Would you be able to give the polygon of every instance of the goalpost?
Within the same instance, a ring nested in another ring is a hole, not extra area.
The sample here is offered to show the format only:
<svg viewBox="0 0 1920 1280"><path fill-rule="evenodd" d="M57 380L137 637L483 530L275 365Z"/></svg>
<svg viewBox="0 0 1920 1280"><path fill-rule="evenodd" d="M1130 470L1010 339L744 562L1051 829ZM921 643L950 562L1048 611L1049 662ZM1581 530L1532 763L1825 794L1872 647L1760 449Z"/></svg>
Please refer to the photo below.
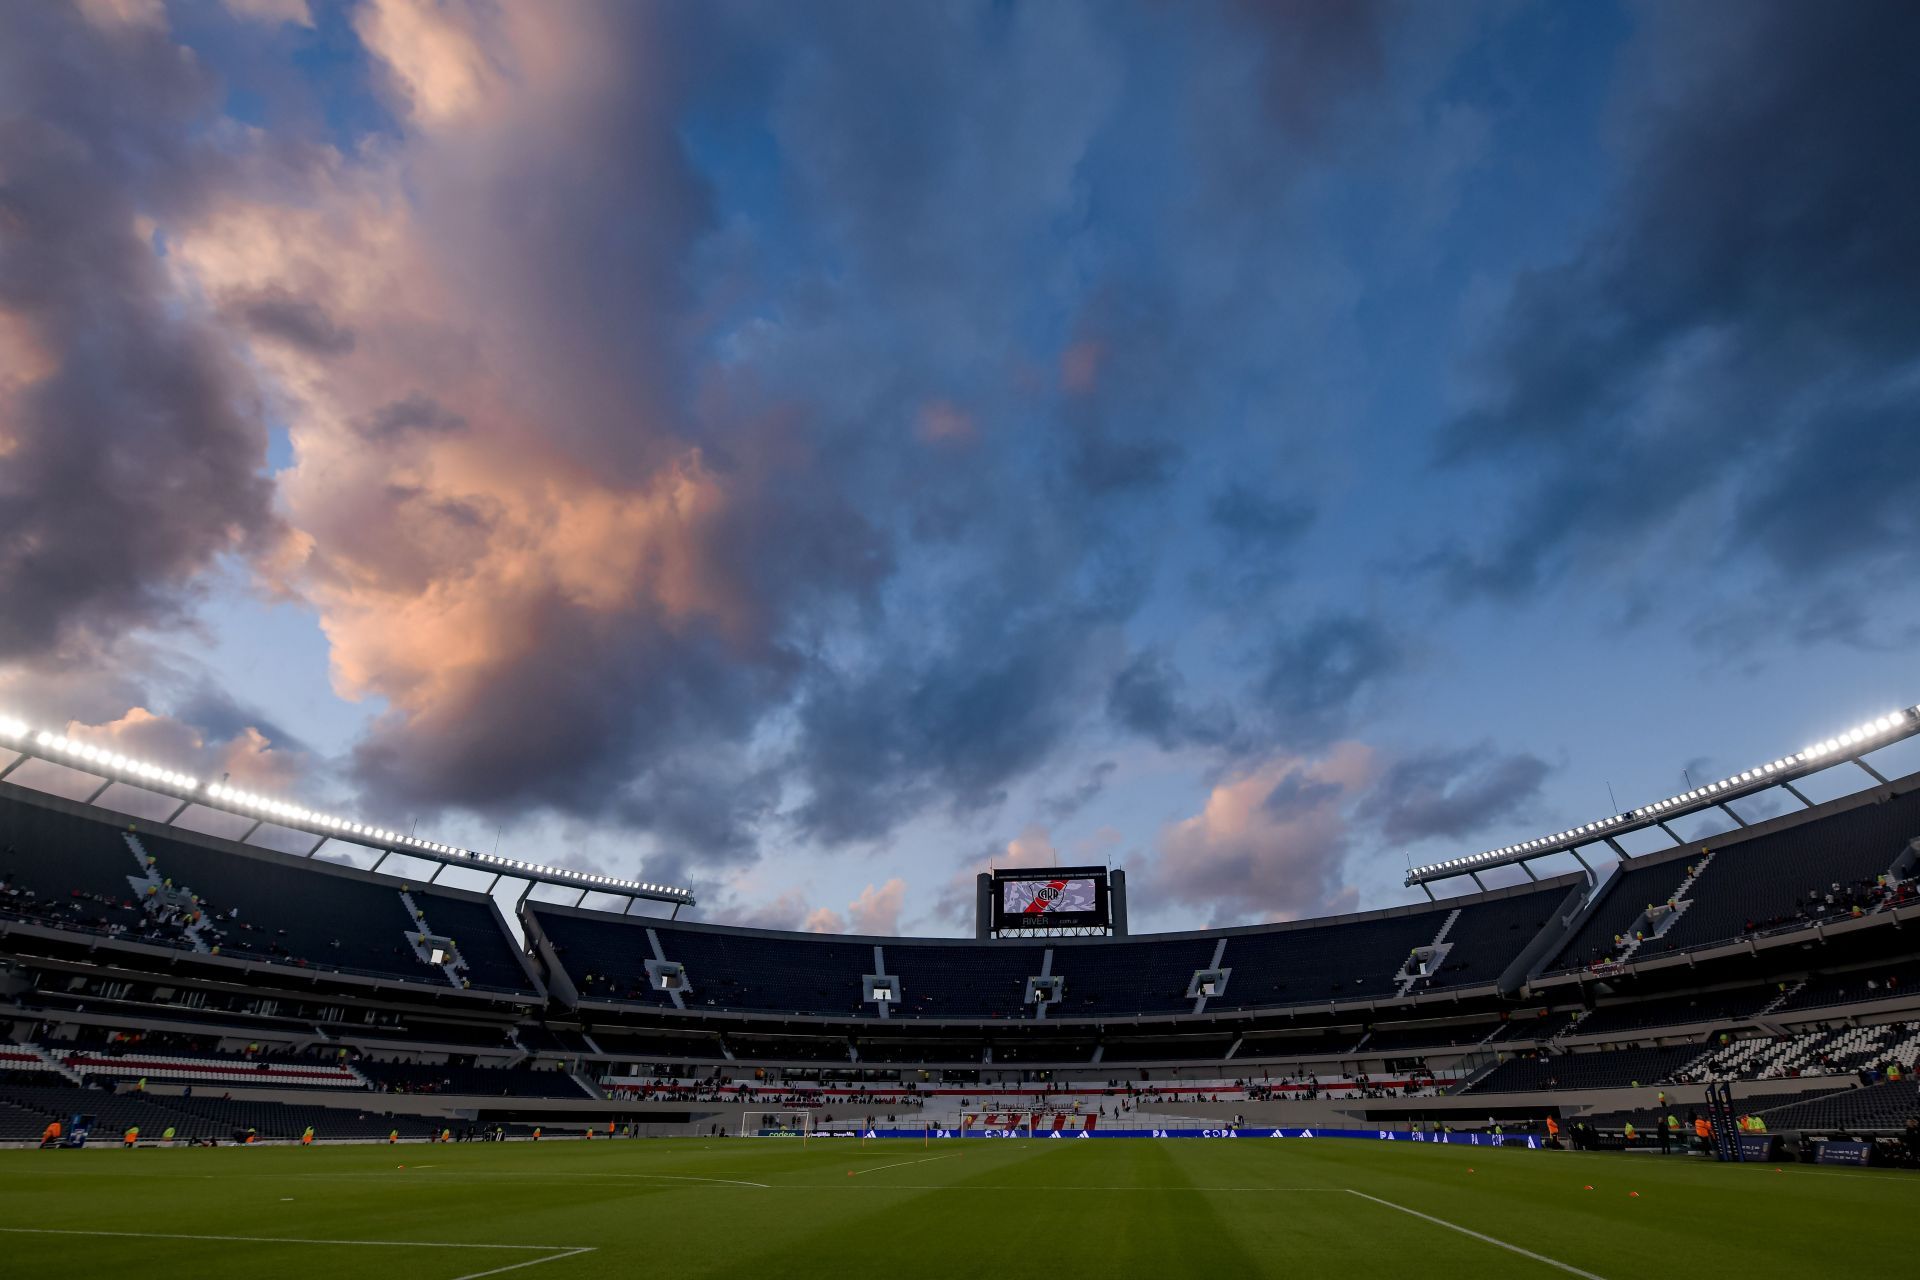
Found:
<svg viewBox="0 0 1920 1280"><path fill-rule="evenodd" d="M804 1141L813 1131L813 1112L804 1110L750 1110L742 1113L740 1137L799 1137Z"/></svg>
<svg viewBox="0 0 1920 1280"><path fill-rule="evenodd" d="M963 1134L986 1134L994 1136L1030 1138L1034 1136L1034 1115L1030 1112L992 1112L982 1113L968 1112L961 1116L961 1130Z"/></svg>

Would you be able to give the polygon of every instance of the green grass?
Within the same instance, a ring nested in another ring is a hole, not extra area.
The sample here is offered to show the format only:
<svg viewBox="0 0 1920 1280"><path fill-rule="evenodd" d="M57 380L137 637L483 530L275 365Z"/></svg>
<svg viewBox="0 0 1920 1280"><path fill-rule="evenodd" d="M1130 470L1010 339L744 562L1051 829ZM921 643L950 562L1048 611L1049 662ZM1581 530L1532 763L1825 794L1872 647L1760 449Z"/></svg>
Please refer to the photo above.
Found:
<svg viewBox="0 0 1920 1280"><path fill-rule="evenodd" d="M262 1280L379 1275L441 1280L495 1273L535 1280L827 1277L1043 1277L1047 1280L1254 1276L1447 1277L1566 1276L1544 1258L1598 1277L1910 1276L1920 1177L1897 1173L1721 1165L1690 1159L1246 1138L1234 1140L852 1142L743 1140L0 1153L0 1275ZM247 1237L228 1241L47 1233L55 1230ZM1525 1257L1393 1205L1532 1251ZM397 1247L400 1241L506 1246L539 1248Z"/></svg>

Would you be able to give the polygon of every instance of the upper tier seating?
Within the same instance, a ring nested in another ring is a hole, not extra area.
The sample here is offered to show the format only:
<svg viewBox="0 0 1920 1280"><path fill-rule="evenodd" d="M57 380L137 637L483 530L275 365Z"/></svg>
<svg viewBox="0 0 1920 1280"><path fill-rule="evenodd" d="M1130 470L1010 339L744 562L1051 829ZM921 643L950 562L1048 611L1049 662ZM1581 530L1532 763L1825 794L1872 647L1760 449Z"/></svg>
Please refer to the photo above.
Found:
<svg viewBox="0 0 1920 1280"><path fill-rule="evenodd" d="M893 1017L1023 1018L1031 1015L1024 1001L1028 978L1041 975L1045 959L1044 946L1011 943L986 946L978 944L914 945L888 943L883 952L889 974L900 978L900 1002L891 1012ZM1063 1007L1073 1009L1080 991L1077 980L1068 978ZM1053 974L1061 974L1061 952L1056 950Z"/></svg>
<svg viewBox="0 0 1920 1280"><path fill-rule="evenodd" d="M1213 937L1175 938L1155 941L1121 941L1054 947L1052 974L1064 978L1063 998L1049 1017L1080 1017L1192 1011L1195 998L1187 994L1195 972L1209 967L1219 942Z"/></svg>
<svg viewBox="0 0 1920 1280"><path fill-rule="evenodd" d="M197 911L205 914L198 941L222 955L447 986L449 975L419 957L407 935L420 927L408 914L401 881L368 877L328 864L262 852L259 856L227 852L180 835L160 833L143 824L120 824L69 815L10 797L0 797L0 907L39 920L183 948L195 946L187 931ZM410 894L434 936L453 939L471 986L532 994L533 989L492 902L438 888L413 886ZM143 910L170 898L185 903L182 913Z"/></svg>
<svg viewBox="0 0 1920 1280"><path fill-rule="evenodd" d="M1725 942L1745 936L1848 915L1853 901L1871 902L1873 886L1920 830L1920 790L1872 802L1764 835L1739 840L1737 831L1705 840L1698 846L1714 852L1711 860L1687 893L1690 904L1661 936L1648 939L1635 953L1636 960ZM1649 904L1665 904L1678 889L1697 857L1621 868L1596 909L1550 967L1577 968L1615 957L1614 936L1628 936Z"/></svg>
<svg viewBox="0 0 1920 1280"><path fill-rule="evenodd" d="M1216 953L1230 973L1226 993L1208 999L1207 1012L1394 997L1401 992L1489 984L1498 978L1545 927L1570 890L1564 882L1520 894L1462 905L1445 901L1401 914L1223 935L1174 935L1097 941L1080 939L929 943L895 939L876 944L792 934L782 935L586 913L530 902L527 911L584 997L671 1006L671 996L650 983L646 970L657 938L662 959L685 966L687 1009L878 1018L877 1006L864 1000L862 978L881 964L901 987L890 1018L1034 1019L1036 1009L1024 999L1030 977L1061 978L1061 999L1047 1011L1050 1019L1085 1019L1192 1011L1194 973L1214 967ZM1439 970L1414 989L1401 975L1413 951L1434 942L1444 927L1450 948Z"/></svg>

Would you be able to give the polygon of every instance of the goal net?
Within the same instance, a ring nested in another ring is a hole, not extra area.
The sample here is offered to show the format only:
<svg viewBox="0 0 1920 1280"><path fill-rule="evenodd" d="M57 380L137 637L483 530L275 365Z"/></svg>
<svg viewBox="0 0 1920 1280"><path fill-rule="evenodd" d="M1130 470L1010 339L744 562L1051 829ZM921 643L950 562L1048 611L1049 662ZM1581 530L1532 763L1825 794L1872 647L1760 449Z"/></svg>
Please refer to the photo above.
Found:
<svg viewBox="0 0 1920 1280"><path fill-rule="evenodd" d="M777 1110L773 1111L747 1111L742 1113L740 1137L807 1137L813 1130L813 1117L811 1112L799 1110Z"/></svg>
<svg viewBox="0 0 1920 1280"><path fill-rule="evenodd" d="M1034 1133L1034 1118L1031 1112L990 1112L986 1113L963 1113L961 1120L961 1132L966 1135L977 1134L1010 1137L1032 1137Z"/></svg>

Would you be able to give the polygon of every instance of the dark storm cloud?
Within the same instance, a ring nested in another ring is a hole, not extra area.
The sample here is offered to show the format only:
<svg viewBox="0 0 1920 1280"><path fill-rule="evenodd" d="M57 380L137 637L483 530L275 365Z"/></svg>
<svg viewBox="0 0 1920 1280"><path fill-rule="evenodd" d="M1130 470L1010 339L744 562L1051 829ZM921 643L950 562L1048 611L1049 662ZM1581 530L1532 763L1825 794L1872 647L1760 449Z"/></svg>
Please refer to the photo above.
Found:
<svg viewBox="0 0 1920 1280"><path fill-rule="evenodd" d="M1234 551L1251 555L1271 555L1292 547L1310 528L1316 515L1312 505L1302 500L1264 493L1244 483L1236 482L1221 490L1209 504L1208 513L1212 523L1224 533Z"/></svg>
<svg viewBox="0 0 1920 1280"><path fill-rule="evenodd" d="M1199 707L1189 702L1183 678L1164 651L1144 650L1116 674L1107 691L1107 713L1120 726L1152 741L1166 751L1188 746L1218 747L1230 744L1236 733L1236 722L1231 708L1222 704Z"/></svg>
<svg viewBox="0 0 1920 1280"><path fill-rule="evenodd" d="M1617 109L1627 174L1616 202L1575 255L1520 277L1494 325L1481 369L1483 395L1446 433L1447 460L1497 464L1514 494L1512 520L1490 541L1436 558L1458 585L1507 594L1538 589L1584 561L1648 560L1674 538L1698 561L1750 556L1788 580L1875 563L1911 564L1919 530L1908 484L1920 430L1908 384L1920 329L1920 190L1920 113L1914 110L1911 69L1920 55L1920 8L1871 1L1827 10L1788 2L1741 6L1737 21L1715 6L1646 6Z"/></svg>
<svg viewBox="0 0 1920 1280"><path fill-rule="evenodd" d="M1007 788L1048 757L1060 743L1085 699L1086 672L1080 667L1088 620L1053 614L1001 633L987 628L961 634L944 652L923 658L901 651L872 671L818 679L799 708L799 745L792 767L810 793L797 818L807 833L827 843L878 838L914 813L939 803L960 814L989 808L1003 801Z"/></svg>
<svg viewBox="0 0 1920 1280"><path fill-rule="evenodd" d="M1547 762L1527 752L1503 753L1484 741L1467 747L1435 750L1403 758L1387 768L1375 791L1383 836L1390 842L1403 843L1438 837L1454 839L1480 832L1498 822L1524 816L1551 770Z"/></svg>
<svg viewBox="0 0 1920 1280"><path fill-rule="evenodd" d="M413 433L444 434L461 430L467 425L461 416L446 409L431 397L419 392L415 392L402 399L389 402L363 420L359 427L366 436L387 440Z"/></svg>
<svg viewBox="0 0 1920 1280"><path fill-rule="evenodd" d="M1275 118L1298 140L1312 141L1331 127L1354 85L1377 80L1385 66L1386 27L1391 7L1382 0L1357 0L1330 4L1315 0L1234 0L1231 13L1258 41L1265 98Z"/></svg>
<svg viewBox="0 0 1920 1280"><path fill-rule="evenodd" d="M1407 658L1403 644L1386 625L1368 616L1331 613L1278 636L1266 650L1255 690L1257 703L1271 716L1278 741L1290 746L1315 745L1346 732L1367 699L1382 682L1402 668Z"/></svg>
<svg viewBox="0 0 1920 1280"><path fill-rule="evenodd" d="M1114 760L1103 760L1094 765L1079 782L1065 792L1050 796L1043 800L1041 806L1043 814L1049 822L1060 823L1068 820L1099 798L1118 766Z"/></svg>
<svg viewBox="0 0 1920 1280"><path fill-rule="evenodd" d="M160 31L134 26L97 30L69 5L0 6L0 356L16 380L0 394L0 598L0 657L30 661L84 633L110 633L179 617L192 580L219 554L257 544L271 529L269 484L255 473L264 461L265 436L248 382L212 329L171 295L158 245L140 218L183 207L207 161L190 140L219 105L211 80Z"/></svg>
<svg viewBox="0 0 1920 1280"><path fill-rule="evenodd" d="M260 336L302 348L317 355L339 355L352 351L355 341L353 333L335 324L325 309L313 300L299 297L280 289L265 289L227 299L225 306L241 323Z"/></svg>

